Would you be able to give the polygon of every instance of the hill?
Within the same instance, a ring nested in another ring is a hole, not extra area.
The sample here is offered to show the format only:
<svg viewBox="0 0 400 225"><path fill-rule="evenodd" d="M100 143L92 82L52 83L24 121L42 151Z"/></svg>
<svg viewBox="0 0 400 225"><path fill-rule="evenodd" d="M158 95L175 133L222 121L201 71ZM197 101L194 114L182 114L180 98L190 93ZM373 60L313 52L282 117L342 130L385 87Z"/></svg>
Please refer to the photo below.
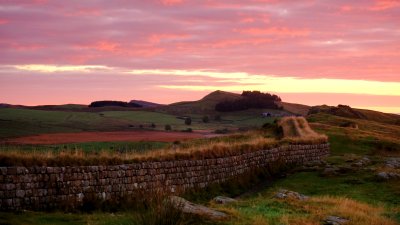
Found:
<svg viewBox="0 0 400 225"><path fill-rule="evenodd" d="M128 103L133 104L139 105L143 108L151 108L163 106L163 104L160 104L146 101L140 100L132 100Z"/></svg>
<svg viewBox="0 0 400 225"><path fill-rule="evenodd" d="M233 102L244 99L242 95L234 93L217 90L207 95L201 99L197 101L190 101L174 103L167 106L161 107L155 110L159 111L177 115L203 114L215 115L216 114L248 114L254 116L255 114L259 114L263 112L263 109L252 109L242 110L235 112L217 112L215 109L217 104L223 102L228 101ZM283 110L275 109L268 109L269 111L276 112L280 112Z"/></svg>
<svg viewBox="0 0 400 225"><path fill-rule="evenodd" d="M193 101L179 102L175 103L159 108L158 110L178 115L183 114L215 114L215 105L221 101L241 99L242 98L240 94L233 93L222 91L217 90L207 95L201 99L197 101Z"/></svg>
<svg viewBox="0 0 400 225"><path fill-rule="evenodd" d="M361 119L384 123L394 124L396 125L400 125L400 115L393 114L380 112L371 110L352 108L346 105L338 105L337 107L333 106L322 105L320 106L314 106L309 109L309 113L310 115L314 114L323 113L337 116L341 117L357 119Z"/></svg>
<svg viewBox="0 0 400 225"><path fill-rule="evenodd" d="M306 105L293 103L281 102L276 103L284 109L284 110L294 114L299 115L305 116L308 115L309 110L311 107Z"/></svg>

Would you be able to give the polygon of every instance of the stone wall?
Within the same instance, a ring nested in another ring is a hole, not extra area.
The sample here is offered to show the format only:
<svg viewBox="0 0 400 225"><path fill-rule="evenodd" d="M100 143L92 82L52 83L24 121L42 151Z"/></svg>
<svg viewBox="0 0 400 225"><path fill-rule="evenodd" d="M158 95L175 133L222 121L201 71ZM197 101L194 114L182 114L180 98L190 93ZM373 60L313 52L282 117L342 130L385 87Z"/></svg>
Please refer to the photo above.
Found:
<svg viewBox="0 0 400 225"><path fill-rule="evenodd" d="M123 165L91 166L41 167L36 166L28 167L0 167L0 210L7 210L32 209L38 210L59 207L66 202L78 205L82 203L84 196L97 196L104 200L123 197L132 194L139 189L149 190L163 188L173 192L177 189L186 189L196 187L204 187L210 184L223 182L227 180L247 173L254 169L264 168L275 163L300 164L304 162L318 160L329 154L329 144L319 144L317 145L289 145L265 150L261 150L237 155L218 158L195 160L151 161Z"/></svg>

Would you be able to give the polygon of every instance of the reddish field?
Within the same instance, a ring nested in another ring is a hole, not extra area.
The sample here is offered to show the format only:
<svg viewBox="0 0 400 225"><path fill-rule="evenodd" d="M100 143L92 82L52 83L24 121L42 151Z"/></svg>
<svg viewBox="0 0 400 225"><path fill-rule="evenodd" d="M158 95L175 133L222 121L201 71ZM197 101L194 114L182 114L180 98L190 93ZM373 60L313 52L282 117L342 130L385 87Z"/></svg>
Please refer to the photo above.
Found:
<svg viewBox="0 0 400 225"><path fill-rule="evenodd" d="M159 141L170 142L178 140L182 140L200 138L210 137L210 134L206 132L195 132L191 133L177 132L149 131L119 131L115 132L91 132L69 133L63 133L45 134L30 136L9 139L4 142L11 144L60 144L69 143L92 142L102 142L125 141Z"/></svg>

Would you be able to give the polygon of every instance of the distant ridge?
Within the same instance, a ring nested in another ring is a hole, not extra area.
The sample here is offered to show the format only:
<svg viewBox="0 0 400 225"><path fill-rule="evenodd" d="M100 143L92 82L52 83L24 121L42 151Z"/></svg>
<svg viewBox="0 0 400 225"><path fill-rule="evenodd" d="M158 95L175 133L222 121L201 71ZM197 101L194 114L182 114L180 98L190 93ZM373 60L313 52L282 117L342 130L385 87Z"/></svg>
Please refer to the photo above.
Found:
<svg viewBox="0 0 400 225"><path fill-rule="evenodd" d="M400 125L400 115L370 110L353 108L349 106L345 105L331 106L323 105L318 106L314 106L310 108L309 113L310 114L324 113L347 118L361 119L391 124Z"/></svg>
<svg viewBox="0 0 400 225"><path fill-rule="evenodd" d="M159 104L157 103L151 102L140 100L132 100L128 103L135 104L142 106L144 108L153 108L157 107L164 106L163 104Z"/></svg>

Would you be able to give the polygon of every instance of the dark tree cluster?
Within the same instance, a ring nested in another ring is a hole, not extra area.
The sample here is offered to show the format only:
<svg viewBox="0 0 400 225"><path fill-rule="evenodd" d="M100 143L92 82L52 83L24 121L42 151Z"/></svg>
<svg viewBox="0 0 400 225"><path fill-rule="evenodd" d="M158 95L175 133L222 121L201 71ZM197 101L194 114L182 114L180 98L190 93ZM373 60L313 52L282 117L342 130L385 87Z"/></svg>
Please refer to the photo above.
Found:
<svg viewBox="0 0 400 225"><path fill-rule="evenodd" d="M104 107L109 106L126 107L134 107L138 108L143 106L140 105L135 103L131 103L120 101L110 101L106 100L108 101L97 101L93 102L88 106L91 107Z"/></svg>
<svg viewBox="0 0 400 225"><path fill-rule="evenodd" d="M263 93L259 91L243 91L242 98L235 100L229 100L220 102L216 104L215 108L217 111L224 112L237 111L244 110L252 108L256 108L258 109L262 108L277 109L281 108L275 103L281 101L281 98L279 96L267 93Z"/></svg>

